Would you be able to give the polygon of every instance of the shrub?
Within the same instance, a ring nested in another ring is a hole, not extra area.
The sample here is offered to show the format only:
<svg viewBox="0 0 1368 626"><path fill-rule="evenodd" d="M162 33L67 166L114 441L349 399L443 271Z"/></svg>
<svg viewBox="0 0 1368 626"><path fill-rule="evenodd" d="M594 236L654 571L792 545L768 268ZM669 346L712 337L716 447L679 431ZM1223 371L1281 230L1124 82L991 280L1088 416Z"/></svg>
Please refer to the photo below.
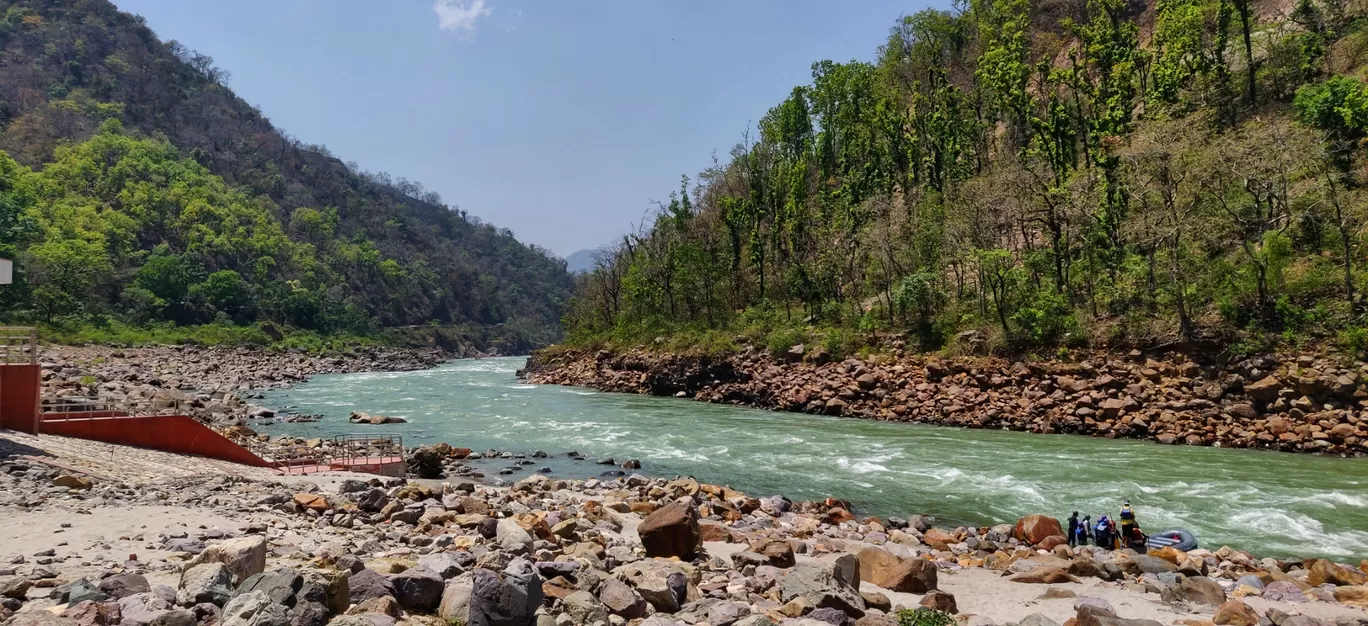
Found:
<svg viewBox="0 0 1368 626"><path fill-rule="evenodd" d="M906 609L898 612L898 626L953 626L956 622L954 617L948 613L925 607L914 609Z"/></svg>

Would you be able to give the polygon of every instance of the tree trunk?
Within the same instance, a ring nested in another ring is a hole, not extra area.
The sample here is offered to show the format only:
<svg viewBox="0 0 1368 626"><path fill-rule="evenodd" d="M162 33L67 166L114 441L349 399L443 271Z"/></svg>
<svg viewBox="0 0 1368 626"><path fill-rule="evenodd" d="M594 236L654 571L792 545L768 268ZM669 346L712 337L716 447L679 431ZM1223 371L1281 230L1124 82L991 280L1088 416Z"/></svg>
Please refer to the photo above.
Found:
<svg viewBox="0 0 1368 626"><path fill-rule="evenodd" d="M1247 69L1248 81L1247 96L1249 105L1254 106L1256 102L1256 83L1257 71L1252 50L1252 22L1250 0L1243 0L1237 3L1241 18L1243 39L1247 60Z"/></svg>

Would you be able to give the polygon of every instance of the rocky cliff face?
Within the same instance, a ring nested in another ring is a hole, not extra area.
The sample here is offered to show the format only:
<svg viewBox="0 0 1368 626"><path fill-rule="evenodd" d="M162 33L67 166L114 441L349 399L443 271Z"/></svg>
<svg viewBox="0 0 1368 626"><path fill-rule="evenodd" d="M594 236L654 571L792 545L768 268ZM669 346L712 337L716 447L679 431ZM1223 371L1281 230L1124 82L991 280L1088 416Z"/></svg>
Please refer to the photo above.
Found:
<svg viewBox="0 0 1368 626"><path fill-rule="evenodd" d="M826 354L796 347L780 360L756 350L724 357L662 354L639 350L625 352L545 351L532 355L522 375L528 382L583 386L608 391L695 398L703 401L836 416L968 427L1153 440L1162 443L1307 452L1360 456L1368 453L1368 395L1361 383L1368 366L1358 363L1350 369L1328 359L1259 357L1224 366L1201 365L1179 354L1153 358L1134 352L1122 357L1100 354L1084 360L1023 362L994 358L951 359L920 357L830 360Z"/></svg>

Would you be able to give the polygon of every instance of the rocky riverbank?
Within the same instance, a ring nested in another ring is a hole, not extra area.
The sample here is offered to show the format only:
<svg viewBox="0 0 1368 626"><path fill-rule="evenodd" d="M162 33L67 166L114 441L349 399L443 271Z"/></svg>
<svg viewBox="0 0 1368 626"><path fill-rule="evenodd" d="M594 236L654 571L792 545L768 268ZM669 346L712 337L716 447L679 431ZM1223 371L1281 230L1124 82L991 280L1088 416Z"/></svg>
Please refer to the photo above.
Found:
<svg viewBox="0 0 1368 626"><path fill-rule="evenodd" d="M1202 364L1181 355L1099 354L1076 360L1014 361L1000 358L878 357L833 361L824 351L795 346L780 360L756 348L730 357L666 354L640 349L625 352L548 350L535 353L521 375L530 383L584 386L604 391L694 398L701 401L836 416L952 426L1151 440L1166 444L1248 448L1358 456L1368 453L1368 393L1363 384L1368 365L1308 356L1284 359L1258 357L1227 364Z"/></svg>
<svg viewBox="0 0 1368 626"><path fill-rule="evenodd" d="M1047 626L1259 625L1306 626L1363 624L1368 618L1368 561L1356 567L1322 560L1266 560L1230 549L1139 553L1063 546L1058 520L1039 515L992 527L939 528L923 516L879 519L856 516L842 501L793 502L779 496L758 497L687 478L626 477L567 481L536 475L503 489L461 480L417 481L350 475L270 478L253 474L189 476L146 481L71 472L77 461L32 448L43 441L32 437L0 451L0 621L10 626L617 626L924 626L939 624ZM130 453L129 468L148 452Z"/></svg>
<svg viewBox="0 0 1368 626"><path fill-rule="evenodd" d="M327 355L256 349L188 346L161 346L130 348L47 346L42 349L43 396L51 405L70 404L79 407L88 405L90 400L157 412L183 412L212 425L231 426L252 418L273 417L275 412L250 404L255 390L296 384L320 374L372 371L407 371L429 368L450 359L489 356L478 352L454 353L442 348L368 348Z"/></svg>

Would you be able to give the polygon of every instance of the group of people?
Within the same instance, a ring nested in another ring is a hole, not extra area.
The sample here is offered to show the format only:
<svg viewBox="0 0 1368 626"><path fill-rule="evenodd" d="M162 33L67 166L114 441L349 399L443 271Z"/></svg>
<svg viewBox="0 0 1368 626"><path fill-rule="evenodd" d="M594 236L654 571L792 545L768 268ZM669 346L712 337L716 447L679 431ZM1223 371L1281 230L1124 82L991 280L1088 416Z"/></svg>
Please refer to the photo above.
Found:
<svg viewBox="0 0 1368 626"><path fill-rule="evenodd" d="M1148 537L1141 530L1136 520L1135 514L1128 500L1123 500L1119 516L1120 523L1104 514L1098 520L1095 525L1091 522L1091 516L1085 516L1080 521L1078 511L1073 512L1069 519L1068 542L1071 547L1087 546L1090 540L1097 546L1109 549L1120 549L1128 547L1142 553L1147 549Z"/></svg>

